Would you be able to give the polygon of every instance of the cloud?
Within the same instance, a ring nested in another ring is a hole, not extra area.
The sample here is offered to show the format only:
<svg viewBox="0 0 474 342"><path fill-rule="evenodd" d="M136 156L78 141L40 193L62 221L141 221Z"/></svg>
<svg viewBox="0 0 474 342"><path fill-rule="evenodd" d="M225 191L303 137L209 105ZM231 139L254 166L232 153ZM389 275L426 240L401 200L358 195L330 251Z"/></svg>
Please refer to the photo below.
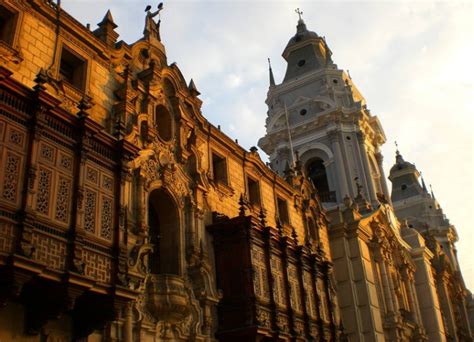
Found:
<svg viewBox="0 0 474 342"><path fill-rule="evenodd" d="M242 80L240 76L235 74L231 74L227 76L226 81L225 83L228 88L237 88L242 82Z"/></svg>

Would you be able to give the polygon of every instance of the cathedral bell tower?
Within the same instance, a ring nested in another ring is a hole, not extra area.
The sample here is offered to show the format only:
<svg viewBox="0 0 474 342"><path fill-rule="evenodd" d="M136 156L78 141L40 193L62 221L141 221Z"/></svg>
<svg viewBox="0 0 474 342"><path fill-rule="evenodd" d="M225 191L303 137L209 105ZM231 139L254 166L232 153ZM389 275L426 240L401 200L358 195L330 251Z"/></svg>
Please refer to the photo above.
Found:
<svg viewBox="0 0 474 342"><path fill-rule="evenodd" d="M325 38L308 29L298 10L300 17L297 26L296 34L290 39L282 54L287 63L286 73L281 84L275 84L273 73L270 65L270 84L266 101L268 108L266 123L266 135L259 140L259 145L270 157L271 167L282 176L287 167L295 162L295 152L298 152L307 175L314 183L325 206L329 208L342 203L345 196L356 197L361 189L366 201L374 207L381 201L388 201L389 195L382 167L382 156L379 149L386 139L378 118L371 115L365 104L365 100L353 83L348 73L338 68L332 59L332 53L327 44Z"/></svg>

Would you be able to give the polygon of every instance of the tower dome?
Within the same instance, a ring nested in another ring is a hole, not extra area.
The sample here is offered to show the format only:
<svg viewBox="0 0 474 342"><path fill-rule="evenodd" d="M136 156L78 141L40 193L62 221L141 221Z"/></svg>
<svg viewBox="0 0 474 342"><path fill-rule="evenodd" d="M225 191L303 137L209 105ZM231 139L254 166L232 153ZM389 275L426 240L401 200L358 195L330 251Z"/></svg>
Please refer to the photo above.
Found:
<svg viewBox="0 0 474 342"><path fill-rule="evenodd" d="M331 58L332 53L326 43L325 39L313 31L308 30L304 21L300 18L298 21L296 33L289 41L282 54L283 58L288 62L287 70L285 76L284 81L297 78L302 75L311 72L333 65L333 62Z"/></svg>

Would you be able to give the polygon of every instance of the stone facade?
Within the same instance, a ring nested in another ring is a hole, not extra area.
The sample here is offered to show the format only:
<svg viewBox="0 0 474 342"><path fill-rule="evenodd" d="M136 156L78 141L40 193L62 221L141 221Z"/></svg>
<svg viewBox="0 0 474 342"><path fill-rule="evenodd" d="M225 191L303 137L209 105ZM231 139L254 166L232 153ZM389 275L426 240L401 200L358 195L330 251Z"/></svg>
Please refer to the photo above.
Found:
<svg viewBox="0 0 474 342"><path fill-rule="evenodd" d="M270 85L267 96L268 114L266 123L267 133L259 142L260 147L269 154L272 168L281 176L291 171L292 165L299 164L303 172L313 183L329 218L328 234L338 299L344 334L350 341L462 341L472 340L469 316L472 322L472 296L464 285L455 254L454 243L457 238L455 230L444 218L438 204L418 182L418 174L412 164L405 163L399 155L389 177L393 184L393 192L389 194L383 169L380 148L386 139L380 122L369 110L364 99L347 73L337 67L332 58L332 54L324 38L309 30L300 17L295 36L290 39L282 55L289 64L282 83L277 85L270 66Z"/></svg>
<svg viewBox="0 0 474 342"><path fill-rule="evenodd" d="M314 188L297 168L283 180L267 167L254 149L245 150L202 117L198 90L192 80L188 86L176 64L168 65L155 16L158 12L146 11L144 37L131 45L117 40L116 25L109 11L94 32L84 27L50 0L7 0L0 3L0 159L3 166L0 179L0 341L179 341L338 340L341 329L329 248L328 221Z"/></svg>

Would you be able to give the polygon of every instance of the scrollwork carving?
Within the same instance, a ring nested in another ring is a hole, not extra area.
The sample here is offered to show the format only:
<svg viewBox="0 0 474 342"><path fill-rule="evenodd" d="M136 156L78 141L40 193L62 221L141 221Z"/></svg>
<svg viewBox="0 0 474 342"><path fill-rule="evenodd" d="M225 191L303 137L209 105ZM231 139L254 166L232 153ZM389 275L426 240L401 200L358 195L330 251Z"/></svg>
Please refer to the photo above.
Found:
<svg viewBox="0 0 474 342"><path fill-rule="evenodd" d="M150 273L147 264L146 259L153 251L153 246L148 243L137 243L132 249L130 253L129 260L129 266L136 271L140 273L145 274Z"/></svg>

